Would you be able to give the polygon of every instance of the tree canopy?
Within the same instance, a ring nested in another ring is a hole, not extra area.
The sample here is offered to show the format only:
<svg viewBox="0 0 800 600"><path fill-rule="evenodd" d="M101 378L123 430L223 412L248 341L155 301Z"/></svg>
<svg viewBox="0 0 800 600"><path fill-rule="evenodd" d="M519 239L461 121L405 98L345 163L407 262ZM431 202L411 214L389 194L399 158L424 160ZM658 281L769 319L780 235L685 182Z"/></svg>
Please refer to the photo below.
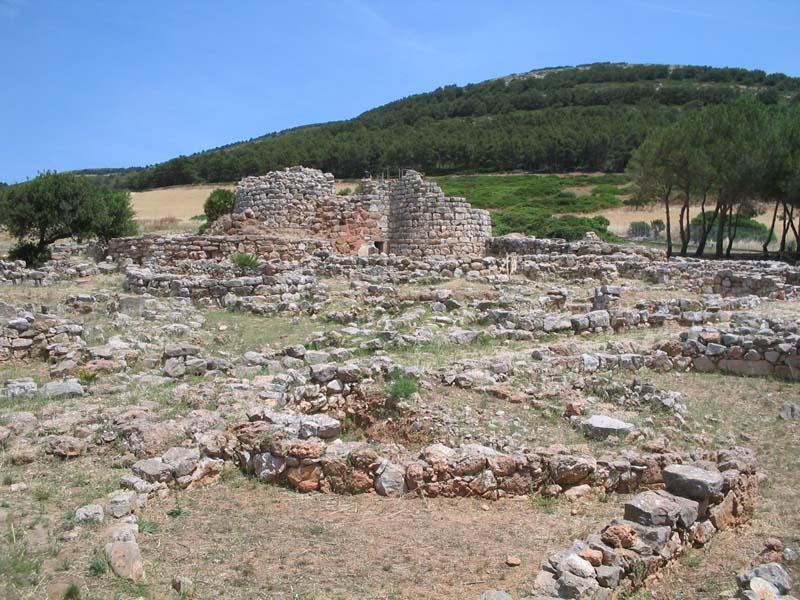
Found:
<svg viewBox="0 0 800 600"><path fill-rule="evenodd" d="M82 239L96 238L106 242L113 237L134 234L137 229L130 201L130 194L125 191L102 191L92 186L87 179L68 173L44 172L32 180L4 188L0 193L0 225L13 237L17 239L17 245L11 254L35 263L40 262L48 257L48 246L59 239L68 238Z"/></svg>
<svg viewBox="0 0 800 600"><path fill-rule="evenodd" d="M704 107L686 114L675 123L651 133L633 154L629 167L639 197L645 200L661 202L665 207L668 253L673 254L672 229L672 209L677 203L681 255L686 255L691 240L696 242L695 255L702 255L710 237L713 235L716 257L730 256L733 242L740 228L754 229L751 218L757 214L757 202L774 202L772 225L764 234L764 253L772 240L777 217L780 211L783 228L779 252L785 252L787 235L790 231L798 244L797 227L794 222L800 197L800 107L766 104L755 98L742 98L730 103ZM699 215L691 218L692 207L699 207Z"/></svg>

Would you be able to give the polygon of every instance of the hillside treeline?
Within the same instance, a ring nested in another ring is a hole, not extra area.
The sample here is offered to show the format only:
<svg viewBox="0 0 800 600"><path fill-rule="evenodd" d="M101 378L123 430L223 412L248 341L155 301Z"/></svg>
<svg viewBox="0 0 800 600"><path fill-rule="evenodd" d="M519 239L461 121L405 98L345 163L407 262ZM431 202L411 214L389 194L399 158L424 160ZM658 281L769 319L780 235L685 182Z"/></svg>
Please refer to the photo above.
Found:
<svg viewBox="0 0 800 600"><path fill-rule="evenodd" d="M447 86L430 93L411 96L367 112L354 119L292 129L140 169L86 171L99 186L140 189L205 182L231 181L298 163L330 171L340 178L360 177L369 172L413 168L431 174L502 171L558 172L579 170L621 171L649 131L675 122L687 109L730 102L742 95L756 96L763 105L785 104L800 101L800 79L755 70L655 65L620 65L600 64L583 67L556 69L492 80L467 86Z"/></svg>

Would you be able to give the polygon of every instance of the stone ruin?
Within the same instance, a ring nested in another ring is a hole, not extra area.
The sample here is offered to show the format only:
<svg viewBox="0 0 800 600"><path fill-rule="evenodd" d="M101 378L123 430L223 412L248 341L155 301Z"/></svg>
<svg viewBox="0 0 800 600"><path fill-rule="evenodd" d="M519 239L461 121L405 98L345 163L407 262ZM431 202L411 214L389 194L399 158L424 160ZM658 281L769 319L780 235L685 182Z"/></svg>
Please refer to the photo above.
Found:
<svg viewBox="0 0 800 600"><path fill-rule="evenodd" d="M490 236L490 217L411 171L392 181L365 179L355 195L337 195L331 174L296 167L239 182L234 210L201 235L145 236L111 241L113 262L85 268L67 259L35 271L18 262L0 262L0 284L31 287L119 270L125 274L122 290L82 289L54 309L0 303L0 368L39 362L53 380L42 385L30 377L7 380L0 388L3 401L86 399L60 416L18 411L0 415L0 439L21 462L35 451L65 459L106 454L111 446L126 451L120 489L75 511L74 523L105 523L103 553L117 576L140 582L145 566L136 539L140 511L178 491L212 484L236 467L258 482L309 492L433 498L470 497L489 502L525 496L536 502L606 502L624 493L619 517L578 538L534 567L529 598L621 598L662 576L684 551L707 546L716 533L748 522L761 478L754 453L725 439L718 450L705 449L706 435L688 407L691 398L645 381L649 372L707 372L800 380L800 320L782 304L774 314L757 309L764 303L800 299L800 267L764 261L736 263L673 258L649 247L605 243L591 235L579 241ZM204 307L289 318L293 326L315 325L303 343L278 341L233 350L218 346L237 325L209 320ZM588 444L529 446L511 406L516 404L555 427L574 429ZM150 386L171 386L161 400L105 407L91 401L104 395L131 394ZM386 412L386 392L395 377L415 380L419 392ZM477 409L426 406L427 398L482 395ZM442 364L404 365L404 352L432 351L448 357ZM741 598L762 585L764 566L739 580ZM258 267L240 268L229 259L236 252L252 252L261 259ZM787 400L779 418L798 419L800 407ZM674 438L697 443L692 452L671 447ZM486 591L480 600L511 599L506 592ZM628 415L641 409L660 417L636 420ZM467 285L434 287L461 278ZM107 334L92 324L109 320ZM94 314L84 332L81 315ZM178 576L172 586L180 592L185 582ZM172 407L185 403L184 416Z"/></svg>
<svg viewBox="0 0 800 600"><path fill-rule="evenodd" d="M333 175L317 170L296 166L262 176L245 178L238 184L233 212L218 219L205 234L151 235L111 240L107 252L116 260L128 260L141 264L152 261L167 263L179 260L223 259L237 252L250 252L261 258L297 261L323 253L345 256L368 256L378 254L415 257L437 257L484 256L491 233L491 220L488 211L472 208L464 198L446 197L437 183L425 181L416 171L407 171L399 180L362 179L359 192L351 195L336 194Z"/></svg>
<svg viewBox="0 0 800 600"><path fill-rule="evenodd" d="M297 237L304 236L331 240L333 251L343 254L391 253L403 256L483 254L486 241L491 235L491 221L487 211L472 208L464 198L447 198L435 182L424 181L420 173L408 170L399 180L377 181L369 178L362 180L360 193L345 196L336 194L333 174L297 166L272 172L262 177L247 177L238 184L232 216L222 219L214 231L229 233L242 230L242 218L251 229ZM258 224L248 223L248 218L257 220Z"/></svg>

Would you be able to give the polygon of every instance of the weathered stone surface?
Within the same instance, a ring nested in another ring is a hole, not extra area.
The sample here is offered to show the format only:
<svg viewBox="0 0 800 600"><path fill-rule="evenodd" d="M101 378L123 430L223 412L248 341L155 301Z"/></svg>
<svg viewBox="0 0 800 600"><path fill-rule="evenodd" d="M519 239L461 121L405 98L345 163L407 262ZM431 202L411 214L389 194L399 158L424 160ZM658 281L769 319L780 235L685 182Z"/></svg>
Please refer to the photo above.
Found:
<svg viewBox="0 0 800 600"><path fill-rule="evenodd" d="M581 577L569 572L564 572L558 578L556 583L559 597L567 599L577 599L581 600L586 599L593 598L596 591L599 587L597 580L592 577Z"/></svg>
<svg viewBox="0 0 800 600"><path fill-rule="evenodd" d="M252 462L254 473L259 480L266 483L272 483L284 471L286 462L284 458L277 457L268 453L254 455Z"/></svg>
<svg viewBox="0 0 800 600"><path fill-rule="evenodd" d="M134 541L115 541L105 545L105 558L113 571L118 577L136 582L144 581L145 577L143 560L138 544Z"/></svg>
<svg viewBox="0 0 800 600"><path fill-rule="evenodd" d="M402 466L389 463L375 479L375 488L378 493L383 496L396 497L402 496L406 490L405 479L406 471Z"/></svg>
<svg viewBox="0 0 800 600"><path fill-rule="evenodd" d="M127 516L136 510L136 492L132 491L121 491L113 494L108 501L108 511L113 517L118 519Z"/></svg>
<svg viewBox="0 0 800 600"><path fill-rule="evenodd" d="M780 594L784 594L791 590L792 584L790 575L783 566L779 563L772 562L763 564L739 574L737 577L737 582L742 589L745 589L754 578L759 578L768 582L776 588Z"/></svg>
<svg viewBox="0 0 800 600"><path fill-rule="evenodd" d="M74 518L76 523L92 522L100 524L104 521L104 512L102 506L95 504L89 504L76 509Z"/></svg>
<svg viewBox="0 0 800 600"><path fill-rule="evenodd" d="M579 483L585 480L596 469L597 465L596 461L592 456L576 455L556 455L550 459L550 467L553 473L553 478L556 483L560 485L570 485Z"/></svg>
<svg viewBox="0 0 800 600"><path fill-rule="evenodd" d="M287 481L300 492L309 492L319 489L320 479L323 470L317 465L307 465L305 466L287 468L286 473Z"/></svg>
<svg viewBox="0 0 800 600"><path fill-rule="evenodd" d="M337 371L337 365L334 363L324 363L320 364L311 364L311 380L316 383L326 383L335 378Z"/></svg>
<svg viewBox="0 0 800 600"><path fill-rule="evenodd" d="M299 434L300 438L317 437L324 439L329 439L334 438L339 435L341 428L341 422L325 414L303 416L299 430Z"/></svg>
<svg viewBox="0 0 800 600"><path fill-rule="evenodd" d="M611 435L625 436L635 429L635 425L604 415L594 415L580 423L587 437L594 439L603 439Z"/></svg>
<svg viewBox="0 0 800 600"><path fill-rule="evenodd" d="M196 466L200 458L199 450L195 448L172 447L162 455L163 462L171 468L173 477L176 479L190 474Z"/></svg>
<svg viewBox="0 0 800 600"><path fill-rule="evenodd" d="M623 523L619 523L608 526L601 535L602 542L613 548L629 548L633 547L637 539L637 535L634 529L628 525Z"/></svg>
<svg viewBox="0 0 800 600"><path fill-rule="evenodd" d="M759 577L753 577L742 591L744 597L748 600L752 598L756 600L777 600L779 597L779 591L773 584Z"/></svg>
<svg viewBox="0 0 800 600"><path fill-rule="evenodd" d="M184 343L172 344L165 347L163 354L164 358L173 358L199 355L202 350L200 346Z"/></svg>
<svg viewBox="0 0 800 600"><path fill-rule="evenodd" d="M648 491L636 495L624 505L624 519L647 526L674 526L677 522L681 512L681 507L673 498L652 491Z"/></svg>
<svg viewBox="0 0 800 600"><path fill-rule="evenodd" d="M504 591L500 590L490 590L482 593L478 598L478 600L513 600L512 596Z"/></svg>
<svg viewBox="0 0 800 600"><path fill-rule="evenodd" d="M800 419L800 405L793 402L788 402L788 401L783 404L779 410L778 416L784 420L793 420Z"/></svg>
<svg viewBox="0 0 800 600"><path fill-rule="evenodd" d="M170 482L173 478L173 474L172 467L168 464L157 458L144 459L137 462L132 465L132 470L135 475L146 481L154 483L157 482Z"/></svg>
<svg viewBox="0 0 800 600"><path fill-rule="evenodd" d="M192 580L185 576L174 576L171 583L172 588L182 597L187 598L191 596L194 590L194 585Z"/></svg>
<svg viewBox="0 0 800 600"><path fill-rule="evenodd" d="M743 447L734 447L726 449L720 450L717 455L718 468L722 472L729 470L735 470L747 474L756 472L757 464L757 460L755 454L751 449Z"/></svg>
<svg viewBox="0 0 800 600"><path fill-rule="evenodd" d="M721 493L723 488L723 477L719 472L703 469L688 465L675 464L662 468L662 474L667 490L678 495L703 501L714 495Z"/></svg>
<svg viewBox="0 0 800 600"><path fill-rule="evenodd" d="M596 578L601 587L613 589L617 587L623 574L623 569L618 566L608 566L603 565L596 567Z"/></svg>
<svg viewBox="0 0 800 600"><path fill-rule="evenodd" d="M78 397L84 395L84 388L77 379L67 379L62 381L56 381L45 383L40 390L40 394L47 397L58 398Z"/></svg>
<svg viewBox="0 0 800 600"><path fill-rule="evenodd" d="M86 441L72 436L53 436L48 439L47 446L47 452L56 456L64 458L74 458L82 455L86 452L87 446Z"/></svg>
<svg viewBox="0 0 800 600"><path fill-rule="evenodd" d="M18 379L11 379L6 381L2 389L0 389L0 397L8 399L35 394L37 390L37 384L30 378L20 378Z"/></svg>
<svg viewBox="0 0 800 600"><path fill-rule="evenodd" d="M569 553L558 565L559 570L562 572L569 572L583 578L592 577L595 575L595 570L590 562L573 553Z"/></svg>

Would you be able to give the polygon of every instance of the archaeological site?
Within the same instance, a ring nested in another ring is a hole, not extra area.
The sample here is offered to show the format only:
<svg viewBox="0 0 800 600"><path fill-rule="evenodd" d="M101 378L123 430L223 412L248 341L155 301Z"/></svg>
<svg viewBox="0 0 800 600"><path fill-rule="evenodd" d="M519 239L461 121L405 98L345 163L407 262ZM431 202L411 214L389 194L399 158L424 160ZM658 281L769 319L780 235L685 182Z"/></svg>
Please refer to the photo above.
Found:
<svg viewBox="0 0 800 600"><path fill-rule="evenodd" d="M240 180L232 210L200 233L155 233L112 239L96 262L87 256L97 250L77 243L56 244L54 259L35 270L22 261L0 260L0 509L9 546L0 559L16 566L0 590L3 598L467 599L472 600L789 598L798 571L800 462L800 266L766 260L730 261L671 256L650 245L605 242L591 232L578 241L514 235L492 236L492 216L411 169L394 178L365 178L348 194L339 194L332 174L297 166Z"/></svg>

